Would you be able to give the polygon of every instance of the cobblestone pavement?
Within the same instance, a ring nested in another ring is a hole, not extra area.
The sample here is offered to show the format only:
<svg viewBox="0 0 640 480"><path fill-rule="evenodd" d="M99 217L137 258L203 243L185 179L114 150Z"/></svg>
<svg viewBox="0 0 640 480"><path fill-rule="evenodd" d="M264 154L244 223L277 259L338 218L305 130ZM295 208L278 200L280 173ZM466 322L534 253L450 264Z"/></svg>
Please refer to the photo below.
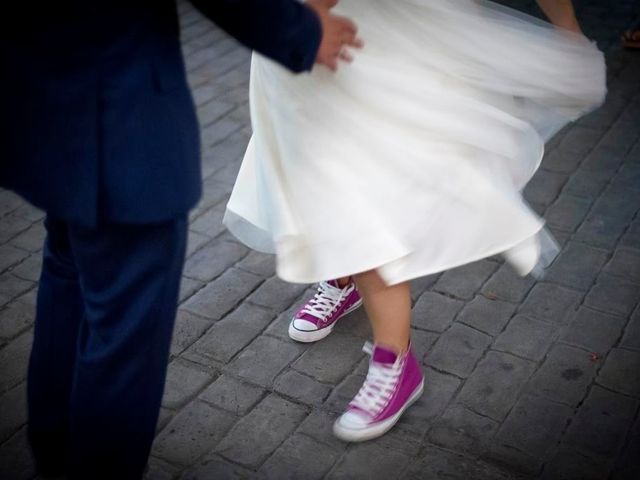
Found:
<svg viewBox="0 0 640 480"><path fill-rule="evenodd" d="M617 49L618 35L640 11L640 1L577 1L584 28L608 53L610 94L603 108L563 130L550 143L541 169L526 189L526 196L545 217L564 248L544 281L518 278L495 257L414 282L413 340L426 374L426 393L391 432L379 440L349 446L331 437L331 422L359 387L367 368L361 345L371 334L362 310L349 315L325 341L311 345L296 344L287 338L286 327L292 312L314 291L309 286L285 284L274 276L273 259L240 246L223 228L220 221L250 132L247 92L250 55L186 3L179 3L187 67L202 126L204 197L191 216L189 247L165 396L147 479L265 479L363 478L379 479L639 479L640 473L640 217L640 54ZM42 213L7 191L0 191L0 479L28 479L36 476L26 443L25 373L32 335L33 312L43 236ZM522 1L517 6L531 10L534 2Z"/></svg>

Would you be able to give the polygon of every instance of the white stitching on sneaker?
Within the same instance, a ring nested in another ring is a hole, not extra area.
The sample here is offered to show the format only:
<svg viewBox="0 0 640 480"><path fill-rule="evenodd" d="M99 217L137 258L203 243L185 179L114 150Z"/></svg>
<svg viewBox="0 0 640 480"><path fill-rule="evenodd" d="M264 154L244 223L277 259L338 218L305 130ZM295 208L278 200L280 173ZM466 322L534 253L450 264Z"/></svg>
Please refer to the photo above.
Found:
<svg viewBox="0 0 640 480"><path fill-rule="evenodd" d="M390 365L376 362L370 362L368 373L364 383L357 395L350 403L350 407L356 407L361 410L374 417L383 410L391 399L394 392L398 384L398 380L402 370L402 363L401 358L399 355L396 362ZM365 344L364 350L369 345Z"/></svg>
<svg viewBox="0 0 640 480"><path fill-rule="evenodd" d="M318 291L310 301L305 306L300 313L307 313L323 321L334 311L351 292L354 287L353 283L342 289L334 287L328 283L323 281L318 285Z"/></svg>

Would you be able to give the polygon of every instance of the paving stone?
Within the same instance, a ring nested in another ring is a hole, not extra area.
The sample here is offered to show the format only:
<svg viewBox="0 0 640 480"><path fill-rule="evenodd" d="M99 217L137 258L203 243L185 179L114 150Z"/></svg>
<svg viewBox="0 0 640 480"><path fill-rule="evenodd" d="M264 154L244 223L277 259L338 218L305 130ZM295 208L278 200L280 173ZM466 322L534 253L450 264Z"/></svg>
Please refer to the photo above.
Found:
<svg viewBox="0 0 640 480"><path fill-rule="evenodd" d="M506 466L507 471L514 471L522 475L528 479L538 475L543 467L542 460L519 449L511 446L500 443L493 443L485 453L480 458L491 463Z"/></svg>
<svg viewBox="0 0 640 480"><path fill-rule="evenodd" d="M190 224L190 229L196 234L201 235L205 238L211 238L216 237L225 231L226 228L222 222L224 214L226 210L226 206L223 202L205 211Z"/></svg>
<svg viewBox="0 0 640 480"><path fill-rule="evenodd" d="M599 197L609 182L610 178L610 173L603 171L594 171L579 169L569 179L565 185L562 192L568 194L593 200Z"/></svg>
<svg viewBox="0 0 640 480"><path fill-rule="evenodd" d="M600 480L608 478L610 468L604 460L591 454L584 454L574 449L568 448L561 448L545 466L540 478L543 480Z"/></svg>
<svg viewBox="0 0 640 480"><path fill-rule="evenodd" d="M277 312L280 312L290 306L301 293L307 288L306 285L285 282L276 277L271 277L264 282L258 289L249 296L247 300L252 303L256 304Z"/></svg>
<svg viewBox="0 0 640 480"><path fill-rule="evenodd" d="M509 323L505 331L500 334L492 346L493 349L506 352L535 361L541 360L544 356L554 340L558 329L559 328L555 325L533 319L527 316L519 314L514 317Z"/></svg>
<svg viewBox="0 0 640 480"><path fill-rule="evenodd" d="M444 273L439 279L433 288L434 290L457 298L466 299L471 299L474 295L491 275L495 272L497 266L494 262L483 260L450 270Z"/></svg>
<svg viewBox="0 0 640 480"><path fill-rule="evenodd" d="M622 247L617 249L609 263L605 266L604 271L609 274L619 276L636 282L640 282L640 250L636 249Z"/></svg>
<svg viewBox="0 0 640 480"><path fill-rule="evenodd" d="M275 275L275 256L254 251L252 251L237 264L237 268L245 270L265 278Z"/></svg>
<svg viewBox="0 0 640 480"><path fill-rule="evenodd" d="M178 355L200 338L204 333L212 324L211 320L200 317L183 310L179 309L177 315L173 333L171 348L170 352L172 356Z"/></svg>
<svg viewBox="0 0 640 480"><path fill-rule="evenodd" d="M0 478L14 480L31 480L36 474L35 462L34 462L28 442L27 437L26 427L24 427L6 442L0 445Z"/></svg>
<svg viewBox="0 0 640 480"><path fill-rule="evenodd" d="M213 319L220 319L231 310L262 282L262 278L247 272L232 268L200 290L192 297L183 304L184 309L201 316Z"/></svg>
<svg viewBox="0 0 640 480"><path fill-rule="evenodd" d="M624 118L626 111L617 122L610 128L602 139L600 143L601 146L610 150L614 153L622 156L625 155L636 142L640 133L637 127L637 118L633 119L629 118ZM628 108L633 107L633 103L627 107Z"/></svg>
<svg viewBox="0 0 640 480"><path fill-rule="evenodd" d="M2 227L0 230L0 243L4 243L16 236L21 232L27 230L31 226L31 222L14 214L10 214L2 218Z"/></svg>
<svg viewBox="0 0 640 480"><path fill-rule="evenodd" d="M640 298L640 285L606 274L601 274L598 278L597 282L592 288L584 301L585 305L589 306L595 309L614 314L623 315L629 315L634 308Z"/></svg>
<svg viewBox="0 0 640 480"><path fill-rule="evenodd" d="M491 342L491 337L474 329L461 324L455 323L445 332L441 335L432 349L426 362L435 368L449 372L461 377L467 377L471 372L482 355Z"/></svg>
<svg viewBox="0 0 640 480"><path fill-rule="evenodd" d="M441 275L439 274L430 275L421 277L414 279L410 282L411 294L411 298L414 303L425 291L429 289L437 282Z"/></svg>
<svg viewBox="0 0 640 480"><path fill-rule="evenodd" d="M291 320L297 311L301 309L315 293L316 291L315 287L310 287L302 293L298 300L293 303L292 306L278 316L269 326L266 331L267 334L289 342L291 340L288 334L288 330ZM336 328L340 328L340 324Z"/></svg>
<svg viewBox="0 0 640 480"><path fill-rule="evenodd" d="M261 388L241 381L227 375L222 375L199 395L199 399L210 403L220 408L233 413L238 416L244 415L260 401L263 396L265 391Z"/></svg>
<svg viewBox="0 0 640 480"><path fill-rule="evenodd" d="M485 416L480 415L458 404L450 406L438 420L434 423L433 427L429 430L428 437L431 442L451 450L476 455L484 451L493 435L499 427L499 423Z"/></svg>
<svg viewBox="0 0 640 480"><path fill-rule="evenodd" d="M640 218L636 218L635 220L631 222L620 241L618 245L622 247L638 248L638 245L640 245Z"/></svg>
<svg viewBox="0 0 640 480"><path fill-rule="evenodd" d="M623 156L618 152L609 148L599 146L599 147L592 151L584 160L581 166L582 169L594 172L602 172L612 176L618 169L623 160Z"/></svg>
<svg viewBox="0 0 640 480"><path fill-rule="evenodd" d="M350 335L359 339L360 344L362 344L366 341L372 339L372 332L370 323L364 307L361 307L353 311L340 319L336 324L333 331L335 333ZM305 297L308 299L312 297Z"/></svg>
<svg viewBox="0 0 640 480"><path fill-rule="evenodd" d="M0 349L0 395L22 382L26 377L29 357L31 349L33 334L31 329L16 338L6 346Z"/></svg>
<svg viewBox="0 0 640 480"><path fill-rule="evenodd" d="M39 222L34 224L29 228L13 238L10 243L14 247L31 252L37 252L43 248L46 232L42 223Z"/></svg>
<svg viewBox="0 0 640 480"><path fill-rule="evenodd" d="M597 383L615 391L627 394L636 397L640 397L640 352L618 348L614 348L607 356L603 366L598 375L597 379Z"/></svg>
<svg viewBox="0 0 640 480"><path fill-rule="evenodd" d="M179 304L181 304L203 287L205 283L198 280L191 279L182 275L181 280L179 296Z"/></svg>
<svg viewBox="0 0 640 480"><path fill-rule="evenodd" d="M515 402L520 390L533 372L535 367L533 363L505 353L490 351L481 361L463 386L457 398L458 402L470 408L476 412L490 417L496 420L502 420L507 414Z"/></svg>
<svg viewBox="0 0 640 480"><path fill-rule="evenodd" d="M515 480L515 476L497 467L477 459L464 456L457 453L447 451L428 445L421 457L411 466L407 475L402 477L412 480L429 480L433 479L452 480Z"/></svg>
<svg viewBox="0 0 640 480"><path fill-rule="evenodd" d="M300 425L295 433L300 433L310 437L319 442L330 447L334 450L339 451L344 451L346 444L333 435L333 426L338 414L319 409L313 409Z"/></svg>
<svg viewBox="0 0 640 480"><path fill-rule="evenodd" d="M166 462L154 457L150 457L147 466L147 468L144 474L144 480L171 480L178 475L180 469Z"/></svg>
<svg viewBox="0 0 640 480"><path fill-rule="evenodd" d="M571 195L563 193L558 198L554 204L547 211L545 217L549 224L561 230L570 232L574 231L581 223L590 209L591 203L591 199Z"/></svg>
<svg viewBox="0 0 640 480"><path fill-rule="evenodd" d="M15 210L22 205L26 202L16 194L8 190L2 190L0 193L0 217L1 217Z"/></svg>
<svg viewBox="0 0 640 480"><path fill-rule="evenodd" d="M616 463L615 467L611 476L611 480L628 480L640 478L640 463L638 460L640 457L640 416L636 416L636 420L628 438L623 452Z"/></svg>
<svg viewBox="0 0 640 480"><path fill-rule="evenodd" d="M185 465L191 465L215 446L234 423L236 419L227 412L200 401L194 401L189 404L173 418L169 424L165 427L156 439L152 450L153 455L174 464Z"/></svg>
<svg viewBox="0 0 640 480"><path fill-rule="evenodd" d="M578 405L586 394L595 374L598 363L593 360L589 352L570 346L558 344L552 348L541 367L534 375L528 385L527 390L532 393L543 396L552 400L572 406Z"/></svg>
<svg viewBox="0 0 640 480"><path fill-rule="evenodd" d="M15 276L32 282L37 282L40 278L42 267L42 254L37 253L33 254L11 269L11 273Z"/></svg>
<svg viewBox="0 0 640 480"><path fill-rule="evenodd" d="M339 458L340 454L332 449L304 435L295 434L285 441L263 465L259 472L265 479L292 480L303 479L307 480L320 479L327 473Z"/></svg>
<svg viewBox="0 0 640 480"><path fill-rule="evenodd" d="M262 386L270 386L279 373L299 356L302 350L301 346L290 342L286 343L274 338L262 336L258 338L247 347L230 363L228 371L245 379Z"/></svg>
<svg viewBox="0 0 640 480"><path fill-rule="evenodd" d="M412 432L417 433L421 436L425 434L433 421L444 411L459 388L461 383L460 379L437 371L430 368L423 369L425 386L422 396L406 411L398 424L399 427Z"/></svg>
<svg viewBox="0 0 640 480"><path fill-rule="evenodd" d="M35 311L31 306L18 302L12 302L5 308L0 311L0 338L9 339L16 336L32 326L34 321Z"/></svg>
<svg viewBox="0 0 640 480"><path fill-rule="evenodd" d="M342 413L350 402L358 392L363 384L365 379L366 371L362 373L355 373L348 376L334 388L329 397L324 403L324 407L335 413Z"/></svg>
<svg viewBox="0 0 640 480"><path fill-rule="evenodd" d="M24 202L24 203L15 210L14 210L13 214L26 220L30 222L36 222L42 220L45 216L45 212L42 210L28 203Z"/></svg>
<svg viewBox="0 0 640 480"><path fill-rule="evenodd" d="M618 454L622 448L627 434L638 405L638 401L623 395L606 390L598 386L593 386L587 398L579 408L563 439L563 443L577 447L586 453L613 456Z"/></svg>
<svg viewBox="0 0 640 480"><path fill-rule="evenodd" d="M602 136L602 132L598 129L591 128L586 126L578 125L573 125L567 132L558 146L558 151L575 154L581 157L585 156L598 142Z"/></svg>
<svg viewBox="0 0 640 480"><path fill-rule="evenodd" d="M502 300L510 302L520 302L527 294L535 282L530 276L524 277L518 276L510 265L504 263L500 268L488 281L484 286L481 293L488 298Z"/></svg>
<svg viewBox="0 0 640 480"><path fill-rule="evenodd" d="M607 251L592 247L583 243L575 242L569 242L556 259L553 264L547 271L545 277L545 281L562 285L576 289L586 290L592 285L607 259L609 255Z"/></svg>
<svg viewBox="0 0 640 480"><path fill-rule="evenodd" d="M546 206L550 205L555 200L567 179L567 175L543 170L538 170L530 182L528 183L523 192L525 199L530 202Z"/></svg>
<svg viewBox="0 0 640 480"><path fill-rule="evenodd" d="M184 480L246 480L255 476L252 471L241 467L216 456L214 456L202 462L193 468L189 469L180 479Z"/></svg>
<svg viewBox="0 0 640 480"><path fill-rule="evenodd" d="M620 346L625 348L630 349L640 350L640 310L636 310L630 321L625 329L623 337L620 343Z"/></svg>
<svg viewBox="0 0 640 480"><path fill-rule="evenodd" d="M175 360L169 364L168 368L164 393L162 404L165 408L176 409L180 408L192 398L209 383L210 383L214 376L200 367L180 360Z"/></svg>
<svg viewBox="0 0 640 480"><path fill-rule="evenodd" d="M493 336L501 332L512 316L516 308L513 304L497 300L491 300L481 295L474 298L471 302L467 303L456 319L456 321L470 326L489 334Z"/></svg>
<svg viewBox="0 0 640 480"><path fill-rule="evenodd" d="M356 444L345 454L332 471L325 477L329 480L364 478L378 478L391 479L402 478L402 473L407 468L410 458L407 454L394 450L385 449L373 442Z"/></svg>
<svg viewBox="0 0 640 480"><path fill-rule="evenodd" d="M26 383L22 383L0 396L0 444L7 440L21 428L27 421L27 408Z"/></svg>
<svg viewBox="0 0 640 480"><path fill-rule="evenodd" d="M203 282L207 282L218 276L248 253L247 247L241 246L236 243L227 242L225 241L213 240L195 253L186 261L184 269L184 275Z"/></svg>
<svg viewBox="0 0 640 480"><path fill-rule="evenodd" d="M568 317L573 314L579 303L583 295L583 293L560 286L543 283L535 285L535 286L525 300L519 310L519 313L541 320L557 324L563 324Z"/></svg>
<svg viewBox="0 0 640 480"><path fill-rule="evenodd" d="M190 229L188 233L188 237L186 257L188 258L192 256L195 252L205 245L207 242L211 241L211 237L197 232Z"/></svg>
<svg viewBox="0 0 640 480"><path fill-rule="evenodd" d="M276 380L273 387L275 391L298 402L313 406L320 406L328 396L331 390L331 386L320 382L315 379L300 373L294 370L287 370L280 375Z"/></svg>
<svg viewBox="0 0 640 480"><path fill-rule="evenodd" d="M580 307L569 324L563 328L560 339L564 342L584 348L601 356L607 353L615 344L620 336L626 322L625 318L611 315L600 312L584 307Z"/></svg>
<svg viewBox="0 0 640 480"><path fill-rule="evenodd" d="M640 164L636 163L632 164L623 164L622 166L612 181L612 186L619 188L623 188L636 189L640 188Z"/></svg>
<svg viewBox="0 0 640 480"><path fill-rule="evenodd" d="M545 154L542 163L542 168L552 172L569 174L574 172L584 157L578 153L561 150L556 148Z"/></svg>
<svg viewBox="0 0 640 480"><path fill-rule="evenodd" d="M439 337L439 335L431 332L428 332L412 328L410 332L411 338L411 347L415 356L420 362L421 358L423 362L427 360L427 355L435 342Z"/></svg>
<svg viewBox="0 0 640 480"><path fill-rule="evenodd" d="M29 256L29 253L22 250L14 247L8 244L3 244L5 245L0 245L0 273L8 268L17 264L22 260Z"/></svg>
<svg viewBox="0 0 640 480"><path fill-rule="evenodd" d="M412 315L414 327L439 332L445 331L452 322L457 313L461 310L464 305L462 301L458 300L433 292L425 292L418 300L414 306Z"/></svg>
<svg viewBox="0 0 640 480"><path fill-rule="evenodd" d="M255 468L267 459L289 436L308 414L304 407L288 401L272 393L263 400L247 415L241 418L215 449L217 453L235 462L248 467Z"/></svg>
<svg viewBox="0 0 640 480"><path fill-rule="evenodd" d="M338 382L348 374L353 371L358 361L363 357L362 346L362 342L358 339L344 335L332 334L321 342L317 342L307 349L301 357L293 364L293 368L314 378L321 382L334 384Z"/></svg>

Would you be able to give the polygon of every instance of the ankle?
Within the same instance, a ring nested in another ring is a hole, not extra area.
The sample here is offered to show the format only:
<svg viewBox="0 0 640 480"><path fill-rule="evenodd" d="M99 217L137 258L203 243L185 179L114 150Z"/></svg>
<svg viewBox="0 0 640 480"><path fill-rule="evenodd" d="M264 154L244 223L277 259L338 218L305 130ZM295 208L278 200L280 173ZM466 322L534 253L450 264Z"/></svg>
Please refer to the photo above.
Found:
<svg viewBox="0 0 640 480"><path fill-rule="evenodd" d="M345 288L351 281L351 277L342 277L335 280L340 288Z"/></svg>

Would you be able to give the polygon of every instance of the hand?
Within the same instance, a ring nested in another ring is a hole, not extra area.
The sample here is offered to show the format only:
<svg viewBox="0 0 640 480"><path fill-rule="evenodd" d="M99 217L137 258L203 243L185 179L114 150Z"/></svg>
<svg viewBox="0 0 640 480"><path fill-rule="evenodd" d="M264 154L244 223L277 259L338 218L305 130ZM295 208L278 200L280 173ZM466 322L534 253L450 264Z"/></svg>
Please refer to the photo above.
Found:
<svg viewBox="0 0 640 480"><path fill-rule="evenodd" d="M306 4L317 14L321 24L322 30L322 37L317 54L316 63L324 65L334 71L337 70L339 59L349 62L353 59L346 47L362 48L362 42L356 37L357 31L357 27L350 19L330 13L330 9L334 7L338 2L338 0L307 0Z"/></svg>

